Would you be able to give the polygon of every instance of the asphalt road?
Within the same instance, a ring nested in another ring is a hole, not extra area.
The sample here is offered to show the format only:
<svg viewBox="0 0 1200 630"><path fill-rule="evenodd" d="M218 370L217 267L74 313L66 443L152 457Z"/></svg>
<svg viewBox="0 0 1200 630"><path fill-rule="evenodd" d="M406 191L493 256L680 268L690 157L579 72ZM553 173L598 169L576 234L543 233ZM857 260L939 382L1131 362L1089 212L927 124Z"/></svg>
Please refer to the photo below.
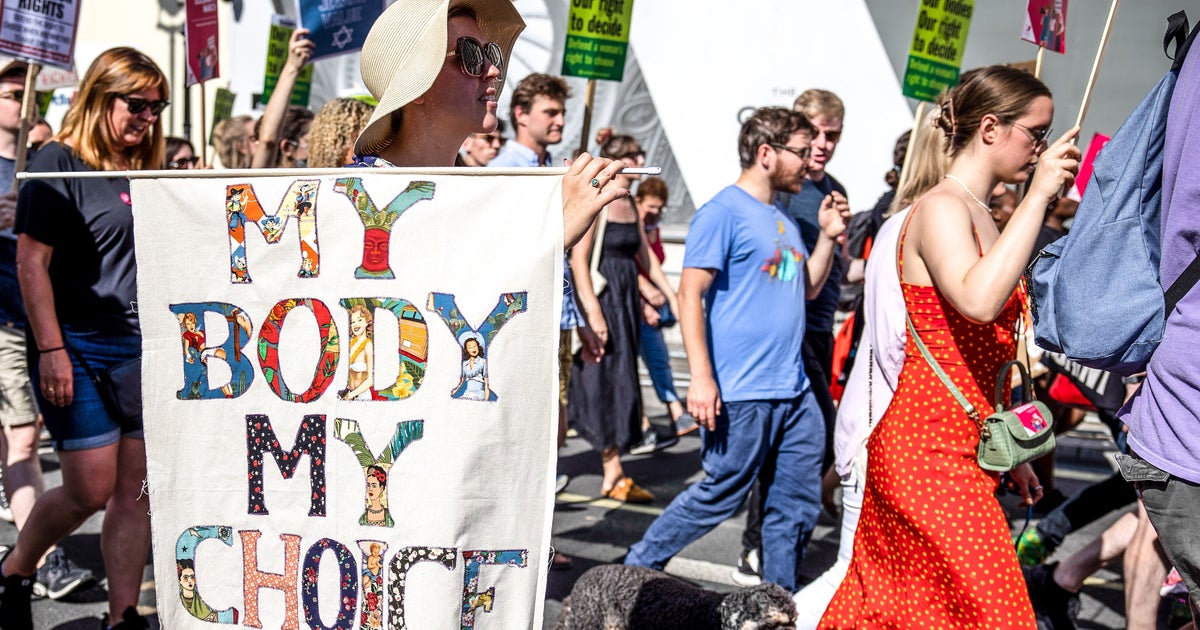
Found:
<svg viewBox="0 0 1200 630"><path fill-rule="evenodd" d="M600 459L580 438L571 438L561 453L560 471L570 475L571 482L557 500L553 530L555 546L574 559L571 570L550 572L545 604L545 627L551 627L562 601L581 572L595 565L612 562L624 554L674 496L700 477L699 439L694 435L683 437L677 445L653 455L624 457L626 472L658 497L654 504L646 506L624 505L599 497ZM687 548L667 566L668 572L722 592L734 588L731 576L739 549L744 514L739 513ZM1086 423L1080 430L1059 441L1058 455L1060 488L1069 493L1109 474L1111 445L1101 425ZM94 630L106 605L104 587L97 585L78 592L61 601L39 600L32 605L37 629ZM1103 629L1125 628L1121 568L1119 562L1093 576L1083 590L1080 628ZM809 579L820 574L835 560L838 522L823 514L809 550L803 574ZM61 544L75 561L102 576L103 569L98 552L100 521L98 514ZM1113 513L1068 538L1055 557L1064 557L1084 546L1121 514ZM140 609L157 629L152 572L148 562ZM665 431L666 415L648 387L643 388L648 410ZM45 450L42 455L49 486L61 482L53 452ZM1011 499L1006 501L1014 535L1025 521ZM11 544L17 535L14 526L0 522L0 544ZM1166 605L1160 613L1160 627L1165 628ZM488 628L485 615L476 627Z"/></svg>

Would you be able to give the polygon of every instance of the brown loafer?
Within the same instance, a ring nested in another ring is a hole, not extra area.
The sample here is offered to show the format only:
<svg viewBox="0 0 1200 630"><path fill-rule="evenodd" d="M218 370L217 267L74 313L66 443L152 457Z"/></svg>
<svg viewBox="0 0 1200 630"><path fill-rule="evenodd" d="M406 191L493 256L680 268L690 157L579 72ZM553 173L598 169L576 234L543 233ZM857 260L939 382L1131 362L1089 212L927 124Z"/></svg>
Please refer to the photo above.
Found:
<svg viewBox="0 0 1200 630"><path fill-rule="evenodd" d="M638 485L629 477L623 477L608 491L603 493L605 497L623 502L639 504L646 504L654 502L654 495Z"/></svg>

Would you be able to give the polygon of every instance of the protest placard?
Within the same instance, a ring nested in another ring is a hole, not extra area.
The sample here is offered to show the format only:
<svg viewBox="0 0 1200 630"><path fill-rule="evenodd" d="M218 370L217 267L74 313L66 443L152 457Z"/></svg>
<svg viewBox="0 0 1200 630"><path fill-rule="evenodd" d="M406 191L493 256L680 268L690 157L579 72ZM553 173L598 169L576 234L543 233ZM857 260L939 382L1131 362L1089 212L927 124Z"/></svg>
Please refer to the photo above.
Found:
<svg viewBox="0 0 1200 630"><path fill-rule="evenodd" d="M186 53L186 83L188 87L219 76L218 31L218 7L217 0L186 0L186 21L185 31Z"/></svg>
<svg viewBox="0 0 1200 630"><path fill-rule="evenodd" d="M1086 192L1086 188L1091 176L1094 167L1095 159L1104 146L1112 137L1099 133L1094 133L1082 160L1074 186L1080 198Z"/></svg>
<svg viewBox="0 0 1200 630"><path fill-rule="evenodd" d="M272 93L287 59L289 39L295 28L295 23L283 15L273 15L269 32L263 91L258 103L266 104ZM290 104L307 108L310 93L314 66L309 62L300 72L291 95Z"/></svg>
<svg viewBox="0 0 1200 630"><path fill-rule="evenodd" d="M209 128L208 144L213 144L213 134L218 123L231 117L236 95L232 92L223 88L217 88L214 95L214 106L211 126Z"/></svg>
<svg viewBox="0 0 1200 630"><path fill-rule="evenodd" d="M562 70L562 75L594 79L622 81L633 11L633 0L576 0L570 3Z"/></svg>
<svg viewBox="0 0 1200 630"><path fill-rule="evenodd" d="M24 0L0 0L0 53L5 53L36 62L69 69L73 66L76 30L80 8L79 0L62 0L35 2Z"/></svg>
<svg viewBox="0 0 1200 630"><path fill-rule="evenodd" d="M143 338L143 392L158 613L163 628L208 628L207 621L257 627L371 627L451 629L540 627L550 540L557 404L556 352L562 295L561 179L557 176L453 175L363 170L361 175L134 179L132 190L139 275L138 302Z"/></svg>
<svg viewBox="0 0 1200 630"><path fill-rule="evenodd" d="M974 8L974 0L921 0L902 85L903 95L923 101L933 101L943 89L957 83Z"/></svg>
<svg viewBox="0 0 1200 630"><path fill-rule="evenodd" d="M315 43L312 60L355 52L361 49L371 27L385 8L384 0L296 0L296 10L302 26L310 30L309 38Z"/></svg>
<svg viewBox="0 0 1200 630"><path fill-rule="evenodd" d="M1040 47L1060 53L1065 53L1065 37L1068 0L1028 0L1020 39L1036 44Z"/></svg>

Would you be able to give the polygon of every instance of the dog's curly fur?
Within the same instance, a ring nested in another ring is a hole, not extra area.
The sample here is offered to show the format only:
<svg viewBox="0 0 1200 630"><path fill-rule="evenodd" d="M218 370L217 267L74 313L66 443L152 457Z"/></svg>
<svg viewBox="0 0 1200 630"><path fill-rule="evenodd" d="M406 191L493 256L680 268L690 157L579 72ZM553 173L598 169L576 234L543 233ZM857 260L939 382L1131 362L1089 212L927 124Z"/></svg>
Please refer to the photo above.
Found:
<svg viewBox="0 0 1200 630"><path fill-rule="evenodd" d="M724 594L706 590L652 569L622 565L603 565L587 570L575 584L569 596L564 601L554 630L627 630L675 628L693 630L783 630L795 627L796 611L792 598L785 590L774 584L764 584Z"/></svg>

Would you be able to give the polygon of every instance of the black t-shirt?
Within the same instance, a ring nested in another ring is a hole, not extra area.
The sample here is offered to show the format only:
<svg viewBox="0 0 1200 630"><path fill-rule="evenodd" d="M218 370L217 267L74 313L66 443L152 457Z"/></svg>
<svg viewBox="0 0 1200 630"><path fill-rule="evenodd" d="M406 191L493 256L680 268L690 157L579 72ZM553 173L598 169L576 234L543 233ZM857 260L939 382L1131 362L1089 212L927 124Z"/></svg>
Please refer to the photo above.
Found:
<svg viewBox="0 0 1200 630"><path fill-rule="evenodd" d="M20 188L15 230L54 248L49 269L59 324L113 334L141 334L134 308L136 297L136 262L134 252L132 211L129 182L124 178L104 179L66 179L28 180ZM67 172L94 171L66 147L57 143L49 143L40 150L29 165L29 172Z"/></svg>
<svg viewBox="0 0 1200 630"><path fill-rule="evenodd" d="M844 187L828 173L819 183L806 179L799 193L787 196L781 195L780 200L785 204L787 211L799 225L802 239L810 255L818 240L821 231L818 218L820 206L825 197L835 190L844 196L846 192ZM817 297L806 303L806 333L810 331L832 334L835 315L839 302L841 279L843 275L843 262L840 255L835 255L829 276Z"/></svg>

